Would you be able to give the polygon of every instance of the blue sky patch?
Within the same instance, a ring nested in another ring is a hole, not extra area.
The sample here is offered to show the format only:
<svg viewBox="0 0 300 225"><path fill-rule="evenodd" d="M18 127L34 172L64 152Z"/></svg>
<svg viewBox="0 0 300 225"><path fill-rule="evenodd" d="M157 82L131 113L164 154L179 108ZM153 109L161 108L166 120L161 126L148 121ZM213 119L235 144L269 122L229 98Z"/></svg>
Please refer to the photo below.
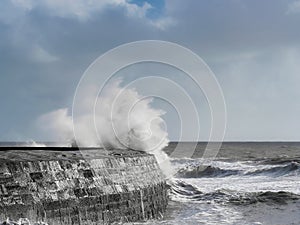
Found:
<svg viewBox="0 0 300 225"><path fill-rule="evenodd" d="M146 0L148 1L140 0L131 0L130 3L133 3L141 7L142 6L146 3L146 2L150 4L153 8L148 10L147 17L151 19L156 19L161 17L164 13L165 5L165 1L163 0Z"/></svg>

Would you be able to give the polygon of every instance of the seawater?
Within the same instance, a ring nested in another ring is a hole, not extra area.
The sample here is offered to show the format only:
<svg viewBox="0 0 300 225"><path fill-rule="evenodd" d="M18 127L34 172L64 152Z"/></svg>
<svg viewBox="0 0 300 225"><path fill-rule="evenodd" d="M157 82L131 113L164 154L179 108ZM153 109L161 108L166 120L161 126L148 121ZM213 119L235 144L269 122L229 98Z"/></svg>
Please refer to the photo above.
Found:
<svg viewBox="0 0 300 225"><path fill-rule="evenodd" d="M161 220L151 221L146 222L146 224L189 224L271 224L300 224L300 143L290 142L229 142L223 143L219 153L216 158L209 163L201 158L207 143L198 143L193 157L182 159L171 159L172 166L176 169L176 173L174 177L169 180L170 188L170 202L166 213ZM169 147L163 149L170 155L178 143L170 143ZM185 143L182 151L194 145L190 143Z"/></svg>
<svg viewBox="0 0 300 225"><path fill-rule="evenodd" d="M209 162L201 158L207 143L197 143L195 151L193 156L189 158L172 158L172 154L178 143L174 142L169 144L164 150L167 154L171 156L171 164L175 171L175 175L168 180L170 187L170 200L166 213L158 220L154 220L136 224L154 225L159 224L165 225L232 224L268 224L273 225L300 224L300 143L294 142L229 142L223 143L218 155ZM181 147L180 151L187 151L194 146L194 143L181 143ZM24 145L24 143L0 143L0 146ZM55 146L60 146L62 143L56 143Z"/></svg>

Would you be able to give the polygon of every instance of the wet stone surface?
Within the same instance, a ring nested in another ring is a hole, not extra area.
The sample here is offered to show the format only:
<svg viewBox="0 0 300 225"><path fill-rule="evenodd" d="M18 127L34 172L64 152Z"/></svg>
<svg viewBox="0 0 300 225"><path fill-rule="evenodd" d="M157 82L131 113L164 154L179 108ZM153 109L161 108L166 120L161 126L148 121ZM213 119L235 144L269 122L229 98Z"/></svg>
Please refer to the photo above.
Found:
<svg viewBox="0 0 300 225"><path fill-rule="evenodd" d="M19 221L15 224L27 224L19 220L24 217L33 224L63 225L74 224L106 224L116 221L137 221L160 217L165 211L167 204L167 188L164 177L153 155L149 155L141 152L116 150L107 152L95 149L87 149L83 152L73 151L30 149L2 150L0 160L0 220L4 224L13 224L13 221ZM86 159L83 155L90 155ZM65 156L60 158L60 154Z"/></svg>

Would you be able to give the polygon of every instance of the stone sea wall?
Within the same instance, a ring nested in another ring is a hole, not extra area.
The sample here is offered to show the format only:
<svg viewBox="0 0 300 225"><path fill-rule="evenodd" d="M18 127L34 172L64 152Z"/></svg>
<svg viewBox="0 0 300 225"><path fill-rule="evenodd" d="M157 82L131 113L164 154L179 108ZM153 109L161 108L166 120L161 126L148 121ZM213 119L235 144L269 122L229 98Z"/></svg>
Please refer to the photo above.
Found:
<svg viewBox="0 0 300 225"><path fill-rule="evenodd" d="M20 218L26 218L33 223L42 221L50 225L89 224L108 224L114 221L119 221L123 222L144 220L161 217L167 207L167 187L162 173L153 155L143 153L127 155L121 154L115 154L96 156L85 158L76 156L72 158L64 154L59 154L49 157L43 151L43 157L37 157L38 153L29 152L33 157L26 157L26 151L21 158L10 160L0 160L0 221L4 221L8 218L17 222ZM62 155L66 157L58 157Z"/></svg>

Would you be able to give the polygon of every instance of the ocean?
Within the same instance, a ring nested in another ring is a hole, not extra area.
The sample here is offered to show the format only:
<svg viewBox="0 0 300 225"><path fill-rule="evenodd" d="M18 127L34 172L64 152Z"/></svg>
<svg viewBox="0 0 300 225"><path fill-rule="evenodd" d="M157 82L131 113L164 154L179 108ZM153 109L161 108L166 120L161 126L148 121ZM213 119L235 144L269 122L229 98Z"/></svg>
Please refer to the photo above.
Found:
<svg viewBox="0 0 300 225"><path fill-rule="evenodd" d="M171 159L171 163L175 170L175 175L168 179L170 201L166 212L161 219L134 224L154 225L159 224L164 225L233 224L268 224L273 225L300 224L300 143L294 142L227 142L223 143L217 157L209 163L201 158L207 143L202 142L197 144L193 156L189 158ZM167 154L171 156L178 143L172 142L164 150ZM195 145L187 142L182 145L180 151L187 151ZM15 143L1 143L0 146L11 146L16 145ZM63 143L57 143L56 146L61 146ZM22 146L26 143L18 143ZM32 142L27 144L33 146ZM41 145L42 143L34 144Z"/></svg>
<svg viewBox="0 0 300 225"><path fill-rule="evenodd" d="M287 224L300 224L300 143L290 142L224 142L216 158L207 165L201 158L207 143L198 143L195 150L194 154L191 158L171 159L173 165L177 171L174 177L169 179L170 189L170 202L166 213L162 219L158 221L150 221L146 224L189 224L268 224L272 225ZM163 150L170 155L178 143L171 143ZM185 143L182 152L192 146L192 143Z"/></svg>

